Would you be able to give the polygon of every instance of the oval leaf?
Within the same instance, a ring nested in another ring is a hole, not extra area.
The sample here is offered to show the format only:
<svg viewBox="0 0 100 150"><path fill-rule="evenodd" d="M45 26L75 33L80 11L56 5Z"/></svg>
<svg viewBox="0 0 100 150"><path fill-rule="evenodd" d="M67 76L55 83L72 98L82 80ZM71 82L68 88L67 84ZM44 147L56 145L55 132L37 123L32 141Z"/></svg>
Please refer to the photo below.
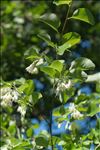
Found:
<svg viewBox="0 0 100 150"><path fill-rule="evenodd" d="M44 14L44 15L40 17L40 21L48 25L57 32L59 31L57 29L60 25L60 21L58 17L57 18L56 14L52 13L51 14L47 13L49 14Z"/></svg>
<svg viewBox="0 0 100 150"><path fill-rule="evenodd" d="M70 70L75 69L88 70L94 69L95 68L95 64L89 59L84 57L80 57L80 58L75 59L77 60L72 61L71 65Z"/></svg>
<svg viewBox="0 0 100 150"><path fill-rule="evenodd" d="M74 32L68 32L70 33L66 33L63 37L64 44L58 47L57 52L58 55L64 55L62 54L66 51L64 50L67 50L73 46L79 43L81 39L80 35L78 33Z"/></svg>
<svg viewBox="0 0 100 150"><path fill-rule="evenodd" d="M94 23L94 18L90 11L86 8L80 8L76 10L75 10L72 16L72 17L69 18L76 19L77 19L88 23L92 25L94 25L95 21Z"/></svg>
<svg viewBox="0 0 100 150"><path fill-rule="evenodd" d="M52 68L58 71L59 72L61 72L63 68L63 65L62 60L55 60L55 62L54 60L50 66Z"/></svg>
<svg viewBox="0 0 100 150"><path fill-rule="evenodd" d="M46 67L41 67L40 70L45 73L49 75L50 77L54 77L56 73L56 70L52 68L49 66L44 66Z"/></svg>

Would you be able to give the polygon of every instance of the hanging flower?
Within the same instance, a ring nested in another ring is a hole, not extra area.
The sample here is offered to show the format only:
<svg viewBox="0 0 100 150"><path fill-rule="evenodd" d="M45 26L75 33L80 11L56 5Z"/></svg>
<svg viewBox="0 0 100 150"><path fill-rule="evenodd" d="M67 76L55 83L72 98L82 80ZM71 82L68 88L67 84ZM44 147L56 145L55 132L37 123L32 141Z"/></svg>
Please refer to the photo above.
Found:
<svg viewBox="0 0 100 150"><path fill-rule="evenodd" d="M82 117L83 117L83 113L82 115L78 110L75 110L71 115L74 119L78 119Z"/></svg>
<svg viewBox="0 0 100 150"><path fill-rule="evenodd" d="M38 72L37 66L41 65L42 63L43 65L43 58L39 58L41 59L34 61L31 65L26 68L26 71L30 73L31 74L37 74Z"/></svg>
<svg viewBox="0 0 100 150"><path fill-rule="evenodd" d="M44 60L43 62L43 58L40 58L36 64L36 66L38 66L42 64L43 64Z"/></svg>
<svg viewBox="0 0 100 150"><path fill-rule="evenodd" d="M12 97L10 92L6 93L5 95L1 96L2 101L1 102L1 106L5 107L8 106L12 106Z"/></svg>
<svg viewBox="0 0 100 150"><path fill-rule="evenodd" d="M11 91L11 88L9 87L4 87L0 89L1 98L2 100L2 95L3 97L6 93Z"/></svg>
<svg viewBox="0 0 100 150"><path fill-rule="evenodd" d="M82 115L75 107L74 103L70 103L69 108L70 114L71 112L71 117L75 118L73 119L78 119L82 117L83 117L83 113Z"/></svg>
<svg viewBox="0 0 100 150"><path fill-rule="evenodd" d="M24 106L19 106L17 110L17 112L20 112L21 116L24 117L26 113L26 107Z"/></svg>
<svg viewBox="0 0 100 150"><path fill-rule="evenodd" d="M19 93L14 89L8 88L10 87L4 87L6 88L2 88L1 91L1 98L2 102L1 100L1 106L4 106L5 107L9 105L10 106L12 106L12 102L15 101L17 101L19 97Z"/></svg>
<svg viewBox="0 0 100 150"><path fill-rule="evenodd" d="M76 109L74 103L70 103L69 108L69 110L71 113L75 111Z"/></svg>
<svg viewBox="0 0 100 150"><path fill-rule="evenodd" d="M69 89L72 85L71 80L69 80L68 83L63 83L65 82L59 83L57 84L56 93L56 95L59 95L59 93L65 91L63 90Z"/></svg>
<svg viewBox="0 0 100 150"><path fill-rule="evenodd" d="M72 84L71 80L69 80L67 84L65 84L66 89L67 89L71 88Z"/></svg>
<svg viewBox="0 0 100 150"><path fill-rule="evenodd" d="M16 102L17 101L19 97L19 94L16 90L12 90L12 100Z"/></svg>
<svg viewBox="0 0 100 150"><path fill-rule="evenodd" d="M37 73L38 71L38 70L35 66L35 65L34 61L31 65L26 68L27 69L25 70L31 74Z"/></svg>

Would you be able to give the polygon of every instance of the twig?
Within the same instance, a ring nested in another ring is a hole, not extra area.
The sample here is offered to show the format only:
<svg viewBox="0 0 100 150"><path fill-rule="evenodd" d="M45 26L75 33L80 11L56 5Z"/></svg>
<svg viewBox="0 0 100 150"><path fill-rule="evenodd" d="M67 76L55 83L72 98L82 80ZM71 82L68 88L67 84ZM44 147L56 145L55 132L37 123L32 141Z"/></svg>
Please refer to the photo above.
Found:
<svg viewBox="0 0 100 150"><path fill-rule="evenodd" d="M62 30L61 35L63 35L67 22L70 9L71 5L69 5L68 9L64 23Z"/></svg>

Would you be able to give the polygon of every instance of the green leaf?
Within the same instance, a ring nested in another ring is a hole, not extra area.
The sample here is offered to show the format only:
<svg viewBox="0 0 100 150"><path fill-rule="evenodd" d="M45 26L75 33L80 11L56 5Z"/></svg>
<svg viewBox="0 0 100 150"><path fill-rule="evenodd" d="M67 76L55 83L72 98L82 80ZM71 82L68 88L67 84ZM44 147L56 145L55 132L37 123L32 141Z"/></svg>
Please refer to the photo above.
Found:
<svg viewBox="0 0 100 150"><path fill-rule="evenodd" d="M71 69L70 71L72 78L76 81L85 81L87 79L88 75L86 74L87 73L81 70L77 67L75 68L77 69Z"/></svg>
<svg viewBox="0 0 100 150"><path fill-rule="evenodd" d="M72 17L69 18L80 20L88 23L92 25L94 25L95 21L94 23L94 18L90 11L86 8L80 8L76 10L75 10L72 16Z"/></svg>
<svg viewBox="0 0 100 150"><path fill-rule="evenodd" d="M44 66L46 67L41 67L40 70L45 73L49 75L50 77L54 77L56 73L56 70L52 68L49 66Z"/></svg>
<svg viewBox="0 0 100 150"><path fill-rule="evenodd" d="M19 93L20 92L25 92L25 94L30 95L34 89L34 84L32 80L28 80L18 88Z"/></svg>
<svg viewBox="0 0 100 150"><path fill-rule="evenodd" d="M57 5L57 6L60 5L66 4L71 5L69 4L73 1L71 0L55 0L53 3Z"/></svg>
<svg viewBox="0 0 100 150"><path fill-rule="evenodd" d="M100 92L100 81L99 79L96 85L96 90L99 94Z"/></svg>
<svg viewBox="0 0 100 150"><path fill-rule="evenodd" d="M80 35L78 33L74 32L68 32L70 33L66 33L63 37L63 40L64 44L58 47L57 52L58 55L64 55L62 54L66 51L64 50L67 50L73 46L79 43L81 39Z"/></svg>
<svg viewBox="0 0 100 150"><path fill-rule="evenodd" d="M42 98L42 94L39 92L33 92L32 97L32 101L33 99L32 104L34 105Z"/></svg>
<svg viewBox="0 0 100 150"><path fill-rule="evenodd" d="M92 102L89 107L88 111L88 115L86 116L91 116L91 117L95 115L99 112L100 112L100 107L98 106L96 105L98 104L95 104Z"/></svg>
<svg viewBox="0 0 100 150"><path fill-rule="evenodd" d="M61 72L63 68L63 62L65 61L61 60L56 60L52 62L51 65L42 67L40 69L41 71L47 74L51 77L55 77L56 74Z"/></svg>
<svg viewBox="0 0 100 150"><path fill-rule="evenodd" d="M29 48L31 49L28 49L27 53L25 55L27 60L28 59L32 61L35 59L40 58L40 56L38 50L33 47Z"/></svg>
<svg viewBox="0 0 100 150"><path fill-rule="evenodd" d="M31 127L27 129L26 133L27 137L32 137L33 135L33 127Z"/></svg>
<svg viewBox="0 0 100 150"><path fill-rule="evenodd" d="M52 68L58 71L59 72L61 72L63 68L63 60L55 60L55 62L54 60L50 66Z"/></svg>
<svg viewBox="0 0 100 150"><path fill-rule="evenodd" d="M48 25L57 32L59 31L57 29L60 25L60 21L57 16L53 13L49 14L51 13L47 13L45 14L42 16L41 16L39 20L44 23Z"/></svg>
<svg viewBox="0 0 100 150"><path fill-rule="evenodd" d="M42 34L37 36L39 37L43 40L50 46L54 48L55 46L55 45L51 40L50 36L47 34Z"/></svg>
<svg viewBox="0 0 100 150"><path fill-rule="evenodd" d="M47 137L43 135L40 135L36 137L35 140L36 144L39 146L47 147L49 143L49 142Z"/></svg>
<svg viewBox="0 0 100 150"><path fill-rule="evenodd" d="M70 70L77 68L77 69L86 70L90 70L95 68L95 64L89 59L84 57L80 57L80 58L75 59L77 60L72 61L71 65Z"/></svg>

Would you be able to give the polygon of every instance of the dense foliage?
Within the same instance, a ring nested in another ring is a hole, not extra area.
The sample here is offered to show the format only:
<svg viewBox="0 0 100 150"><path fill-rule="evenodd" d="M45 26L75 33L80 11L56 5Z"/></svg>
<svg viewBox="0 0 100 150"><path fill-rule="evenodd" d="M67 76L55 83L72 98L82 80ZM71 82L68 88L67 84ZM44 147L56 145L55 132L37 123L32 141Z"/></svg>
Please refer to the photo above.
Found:
<svg viewBox="0 0 100 150"><path fill-rule="evenodd" d="M1 63L2 67L1 72L1 96L0 100L1 104L1 113L0 117L1 127L0 133L1 135L0 143L1 141L1 150L50 150L48 149L56 150L60 148L64 150L88 150L92 147L96 150L100 149L100 94L100 75L99 71L100 65L99 61L100 55L99 51L100 43L98 42L100 39L100 33L99 31L100 25L99 21L100 17L99 11L100 7L100 3L92 0L88 1L61 0L49 1L6 1L1 1L1 38L2 36L1 45ZM54 120L57 123L59 130L65 121L65 132L58 135L53 134L53 124ZM45 120L48 126L48 130L42 130L39 134L35 134L35 130L39 128L39 121ZM88 130L82 131L82 125L79 125L79 122L83 123L88 119L90 123L91 121L95 120L95 124L92 129L89 124L85 125ZM82 87L87 87L92 91L87 93L82 92ZM38 123L31 123L34 118L38 119Z"/></svg>

